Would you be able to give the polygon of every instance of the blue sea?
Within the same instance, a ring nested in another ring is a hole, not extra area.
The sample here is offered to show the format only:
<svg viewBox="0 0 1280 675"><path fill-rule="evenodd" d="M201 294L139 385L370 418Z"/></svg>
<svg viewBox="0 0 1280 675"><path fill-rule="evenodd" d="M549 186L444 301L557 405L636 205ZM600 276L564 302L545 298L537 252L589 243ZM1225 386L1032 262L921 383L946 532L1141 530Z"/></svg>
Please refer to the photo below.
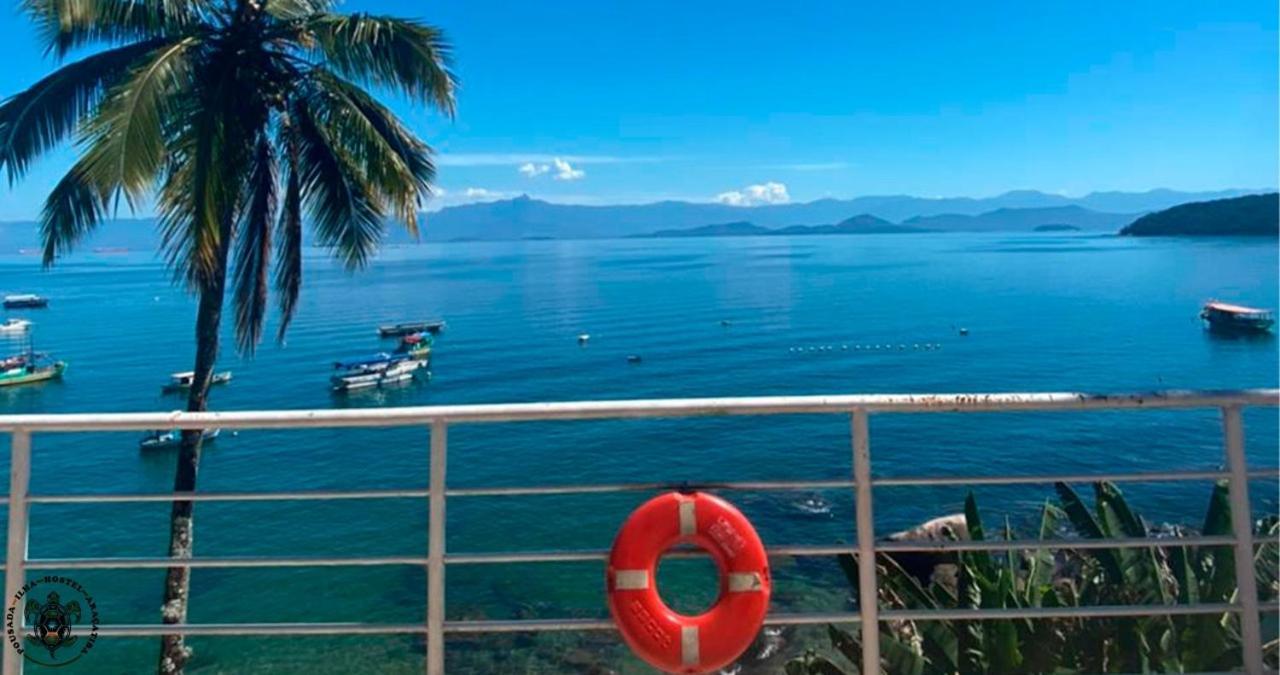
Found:
<svg viewBox="0 0 1280 675"><path fill-rule="evenodd" d="M1009 233L462 243L389 248L362 272L350 275L317 250L308 255L300 311L285 341L238 356L228 328L220 363L235 379L211 395L215 410L332 408L591 399L907 392L1088 391L1277 387L1276 339L1228 339L1205 333L1195 315L1210 297L1268 307L1280 305L1276 241L1137 239L1085 234ZM611 482L832 479L852 473L848 420L841 415L503 424L450 428L450 487ZM34 345L70 363L64 381L0 390L0 413L173 410L185 401L159 393L169 373L191 368L195 304L152 253L84 254L42 272L35 257L0 256L0 291L47 294L50 308L18 314L35 320ZM872 471L879 475L1137 471L1220 467L1221 431L1216 410L884 416L871 418ZM246 431L224 435L205 451L199 487L209 490L373 489L427 486L429 433L422 426L371 430ZM190 621L423 621L426 574L417 567L196 570ZM427 505L421 499L365 502L198 504L197 555L424 555ZM624 516L647 494L450 499L446 542L450 552L607 548ZM448 618L606 617L600 564L449 567ZM354 636L338 638L202 638L189 673L421 672L425 649L418 638ZM37 435L31 493L161 492L171 488L173 454L139 451L135 433ZM33 505L31 557L162 556L167 549L167 504ZM647 672L609 633L488 636L449 640L450 672ZM339 397L327 386L332 361L390 348L374 334L379 323L442 316L449 327L436 341L429 382ZM770 545L853 542L851 493L729 493ZM157 622L163 571L78 571L72 575L95 595L105 624ZM849 591L833 559L776 560L774 611L850 610ZM877 531L887 533L961 508L967 488L878 488L875 497ZM1150 523L1200 523L1210 489L1202 482L1123 486ZM987 521L1027 528L1054 490L1048 485L974 490ZM139 672L155 667L156 640L109 639L64 672ZM690 612L712 601L710 563L695 560L666 563L660 585L673 606ZM1277 464L1277 415L1272 409L1246 412L1247 453L1259 468ZM819 640L801 630L779 635L780 655L748 663L742 672L777 672L784 656ZM1258 514L1277 511L1275 480L1252 484Z"/></svg>

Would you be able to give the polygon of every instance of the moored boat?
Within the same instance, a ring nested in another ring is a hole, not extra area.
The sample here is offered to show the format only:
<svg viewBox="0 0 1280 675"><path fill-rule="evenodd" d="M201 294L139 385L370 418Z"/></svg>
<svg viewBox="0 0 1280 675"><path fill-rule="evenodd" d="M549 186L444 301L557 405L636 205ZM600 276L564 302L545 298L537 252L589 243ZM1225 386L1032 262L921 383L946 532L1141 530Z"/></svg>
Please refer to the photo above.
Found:
<svg viewBox="0 0 1280 675"><path fill-rule="evenodd" d="M193 384L194 378L194 371L171 373L169 382L162 386L163 393L171 393L189 390ZM210 385L215 385L224 384L230 381L232 377L231 371L216 372L212 375Z"/></svg>
<svg viewBox="0 0 1280 675"><path fill-rule="evenodd" d="M385 338L398 337L421 333L438 334L444 330L446 323L442 320L429 320L425 321L381 325L378 330L380 336Z"/></svg>
<svg viewBox="0 0 1280 675"><path fill-rule="evenodd" d="M139 447L144 450L177 448L181 445L182 435L181 430L172 430L165 432L157 430L150 432L139 441ZM201 434L205 443L211 442L219 436L221 429L204 429Z"/></svg>
<svg viewBox="0 0 1280 675"><path fill-rule="evenodd" d="M1273 313L1269 310L1250 307L1220 302L1215 300L1205 303L1199 316L1211 330L1225 332L1248 333L1256 333L1265 332L1271 329L1275 322Z"/></svg>
<svg viewBox="0 0 1280 675"><path fill-rule="evenodd" d="M43 308L48 306L48 298L33 294L17 294L4 296L3 305L5 309L30 308Z"/></svg>
<svg viewBox="0 0 1280 675"><path fill-rule="evenodd" d="M33 323L29 320L17 318L10 318L0 325L0 333L19 333L26 332Z"/></svg>
<svg viewBox="0 0 1280 675"><path fill-rule="evenodd" d="M430 358L433 341L431 334L423 332L409 335L402 337L399 345L396 351L396 355L405 355L412 359L419 360Z"/></svg>
<svg viewBox="0 0 1280 675"><path fill-rule="evenodd" d="M418 360L403 354L396 355L381 353L368 357L334 364L335 369L343 372L330 377L333 391L343 392L358 389L380 387L409 381L415 378L418 371L426 368L429 363L425 360Z"/></svg>
<svg viewBox="0 0 1280 675"><path fill-rule="evenodd" d="M49 355L29 352L0 359L0 386L7 386L34 383L54 379L61 377L67 366L65 362L53 360Z"/></svg>

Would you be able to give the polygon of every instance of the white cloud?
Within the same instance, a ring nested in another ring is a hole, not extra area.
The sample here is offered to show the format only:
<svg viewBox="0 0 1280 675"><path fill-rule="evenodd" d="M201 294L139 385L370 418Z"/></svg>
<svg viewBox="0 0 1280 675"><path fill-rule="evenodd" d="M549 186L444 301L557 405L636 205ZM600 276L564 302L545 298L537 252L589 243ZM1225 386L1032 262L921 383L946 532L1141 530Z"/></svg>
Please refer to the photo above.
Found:
<svg viewBox="0 0 1280 675"><path fill-rule="evenodd" d="M531 178L539 176L550 171L550 166L547 164L536 164L532 162L526 162L519 167L518 170L521 174Z"/></svg>
<svg viewBox="0 0 1280 675"><path fill-rule="evenodd" d="M463 197L468 200L473 200L475 201L491 199L498 199L503 197L504 193L481 188L470 187L463 190Z"/></svg>
<svg viewBox="0 0 1280 675"><path fill-rule="evenodd" d="M727 191L716 195L715 201L732 206L754 206L772 204L782 204L790 202L790 197L784 184L770 181L760 184L750 185L738 190Z"/></svg>
<svg viewBox="0 0 1280 675"><path fill-rule="evenodd" d="M556 170L555 179L563 181L571 181L580 179L585 176L585 171L573 168L568 160L557 157L552 159Z"/></svg>

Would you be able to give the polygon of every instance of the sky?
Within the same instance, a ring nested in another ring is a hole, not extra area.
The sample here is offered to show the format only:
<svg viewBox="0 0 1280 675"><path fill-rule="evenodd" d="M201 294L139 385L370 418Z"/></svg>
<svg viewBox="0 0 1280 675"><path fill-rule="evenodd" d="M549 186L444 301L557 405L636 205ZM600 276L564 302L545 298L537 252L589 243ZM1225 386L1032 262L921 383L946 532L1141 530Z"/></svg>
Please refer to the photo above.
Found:
<svg viewBox="0 0 1280 675"><path fill-rule="evenodd" d="M1269 0L1058 2L731 2L562 0L542 2L346 0L339 9L418 17L443 29L453 44L460 86L456 119L398 100L391 105L437 152L439 191L433 207L526 194L551 201L581 203L638 203L672 199L751 205L864 195L985 196L1022 188L1077 196L1095 190L1264 188L1278 185L1278 4ZM13 3L0 20L0 93L6 97L28 86L56 66L35 44L34 31ZM66 148L52 154L0 197L0 220L31 219L74 155Z"/></svg>

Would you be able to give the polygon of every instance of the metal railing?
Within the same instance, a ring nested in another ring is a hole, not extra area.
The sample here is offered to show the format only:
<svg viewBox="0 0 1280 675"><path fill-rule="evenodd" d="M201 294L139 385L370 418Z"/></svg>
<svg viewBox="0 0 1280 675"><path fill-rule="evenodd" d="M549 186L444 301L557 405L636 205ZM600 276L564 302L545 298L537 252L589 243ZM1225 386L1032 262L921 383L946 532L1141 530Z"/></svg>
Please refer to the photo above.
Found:
<svg viewBox="0 0 1280 675"><path fill-rule="evenodd" d="M427 636L426 671L431 675L445 672L445 634L613 629L609 620L445 620L445 566L606 560L607 550L445 554L445 506L448 497L551 495L651 491L671 488L669 483L449 488L446 479L449 426L459 424L533 421L740 415L837 414L850 416L853 475L847 480L728 482L703 487L721 490L854 489L857 546L770 546L770 557L858 555L859 612L771 614L765 621L773 626L857 622L862 632L863 672L879 672L879 621L1092 618L1234 613L1240 616L1245 671L1259 674L1263 669L1260 610L1257 593L1248 480L1277 478L1275 467L1250 472L1245 457L1241 411L1244 406L1278 406L1280 390L1178 391L1122 395L1094 395L1073 393L819 396L644 400L295 411L25 415L0 416L0 432L9 433L11 450L5 586L6 600L14 597L25 582L27 570L56 569L227 568L409 565L426 567L427 603L425 622L413 624L345 623L254 623L101 625L99 636L139 636L420 634ZM333 491L219 492L82 495L28 494L33 433L144 430L158 428L207 429L417 426L430 430L428 489ZM119 558L29 559L27 549L30 504L113 502L340 500L419 497L428 501L428 550L425 556ZM873 477L868 418L871 414L1219 408L1222 416L1225 470L1095 474ZM911 610L878 608L875 553L929 550L1001 550L1117 548L1234 545L1238 592L1234 603L1006 609ZM873 488L893 486L1000 485L1107 480L1141 482L1228 479L1233 535L1156 539L877 542L873 518ZM7 644L3 647L3 673L21 674L23 658Z"/></svg>

